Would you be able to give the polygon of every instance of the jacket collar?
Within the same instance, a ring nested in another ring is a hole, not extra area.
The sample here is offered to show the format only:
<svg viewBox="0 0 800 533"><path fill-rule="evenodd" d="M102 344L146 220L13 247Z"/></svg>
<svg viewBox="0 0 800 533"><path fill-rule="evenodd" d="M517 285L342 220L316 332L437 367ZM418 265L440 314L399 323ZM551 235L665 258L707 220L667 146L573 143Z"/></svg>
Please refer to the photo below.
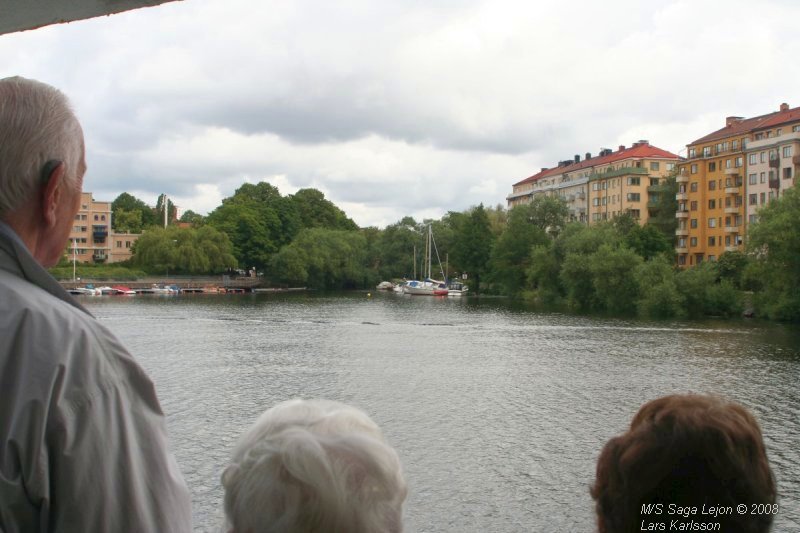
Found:
<svg viewBox="0 0 800 533"><path fill-rule="evenodd" d="M57 298L90 315L88 311L63 288L33 257L21 239L11 227L0 220L0 269L6 270L17 276L22 278L44 290Z"/></svg>

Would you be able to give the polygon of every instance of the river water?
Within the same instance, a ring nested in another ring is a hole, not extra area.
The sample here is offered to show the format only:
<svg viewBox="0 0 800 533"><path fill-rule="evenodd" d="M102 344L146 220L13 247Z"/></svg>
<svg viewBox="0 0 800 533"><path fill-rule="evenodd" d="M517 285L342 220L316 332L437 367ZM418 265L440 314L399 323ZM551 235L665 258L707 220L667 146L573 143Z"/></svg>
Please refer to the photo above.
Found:
<svg viewBox="0 0 800 533"><path fill-rule="evenodd" d="M666 394L680 392L715 393L737 401L751 409L760 422L779 489L780 510L773 531L800 531L800 331L786 326L748 321L653 322L540 313L503 300L412 297L380 293L313 294L85 298L87 307L123 341L154 379L167 418L174 450L193 495L195 530L216 531L222 519L220 476L236 439L264 409L289 398L326 398L350 403L364 409L381 427L401 457L410 491L403 513L407 532L467 532L594 531L593 503L588 493L599 451L608 439L624 430L641 403Z"/></svg>

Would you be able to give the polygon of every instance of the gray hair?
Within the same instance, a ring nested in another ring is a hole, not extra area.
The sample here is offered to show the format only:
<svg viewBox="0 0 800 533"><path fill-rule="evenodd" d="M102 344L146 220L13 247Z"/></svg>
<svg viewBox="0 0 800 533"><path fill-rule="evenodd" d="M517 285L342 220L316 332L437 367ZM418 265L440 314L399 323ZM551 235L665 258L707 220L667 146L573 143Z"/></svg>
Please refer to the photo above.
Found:
<svg viewBox="0 0 800 533"><path fill-rule="evenodd" d="M362 411L341 403L322 400L290 400L267 410L239 440L231 462L222 475L225 497L226 527L236 532L281 533L341 532L358 533L398 533L402 531L402 505L407 493L399 459L393 448L387 444L379 427Z"/></svg>
<svg viewBox="0 0 800 533"><path fill-rule="evenodd" d="M69 184L77 188L79 184L78 166L81 162L83 151L83 134L79 123L65 95L58 90L44 83L20 77L0 78L0 217L20 207L40 187L43 170L49 162L63 162L66 166L66 178Z"/></svg>

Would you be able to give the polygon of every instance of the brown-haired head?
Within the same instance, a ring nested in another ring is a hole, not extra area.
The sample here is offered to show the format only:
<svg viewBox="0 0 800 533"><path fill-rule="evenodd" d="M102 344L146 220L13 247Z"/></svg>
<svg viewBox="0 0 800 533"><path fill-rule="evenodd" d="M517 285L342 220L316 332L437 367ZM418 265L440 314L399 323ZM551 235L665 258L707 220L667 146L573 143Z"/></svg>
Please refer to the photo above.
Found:
<svg viewBox="0 0 800 533"><path fill-rule="evenodd" d="M677 518L666 513L669 504L686 507L732 506L758 504L773 504L776 497L775 481L769 466L760 429L754 417L743 407L716 397L700 395L672 395L646 403L634 417L628 432L609 440L598 459L596 481L590 492L596 503L599 533L639 531L643 518L642 507L649 504L663 504L663 513L660 519ZM744 532L767 532L772 522L772 514L742 515L735 513L710 518L698 512L694 521L710 520L721 523L721 531Z"/></svg>

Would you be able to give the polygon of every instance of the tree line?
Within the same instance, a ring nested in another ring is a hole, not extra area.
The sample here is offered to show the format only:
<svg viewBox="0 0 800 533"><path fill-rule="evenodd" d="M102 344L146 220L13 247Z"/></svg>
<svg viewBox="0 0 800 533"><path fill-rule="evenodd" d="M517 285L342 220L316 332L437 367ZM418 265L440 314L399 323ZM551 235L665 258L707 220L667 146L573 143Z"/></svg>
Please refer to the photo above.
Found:
<svg viewBox="0 0 800 533"><path fill-rule="evenodd" d="M599 224L568 223L568 207L557 197L536 197L531 203L513 208L475 206L463 212L449 212L440 219L417 221L408 216L384 228L360 228L317 189L303 189L284 197L273 185L263 182L243 185L205 218L188 210L180 219L193 224L188 228L158 228L158 212L124 192L112 205L115 231L133 230L140 221L145 232L135 245L132 266L146 270L180 273L216 273L232 268L257 269L269 282L323 289L371 288L381 280L409 279L422 273L422 253L428 224L432 227L442 267L451 276L466 275L472 291L524 298L574 311L662 317L734 316L748 309L764 317L800 321L800 232L793 223L800 213L800 197L794 188L759 212L759 221L751 227L746 253L726 251L717 261L679 270L674 264L674 211L643 226L626 214ZM664 194L668 202L675 195Z"/></svg>

